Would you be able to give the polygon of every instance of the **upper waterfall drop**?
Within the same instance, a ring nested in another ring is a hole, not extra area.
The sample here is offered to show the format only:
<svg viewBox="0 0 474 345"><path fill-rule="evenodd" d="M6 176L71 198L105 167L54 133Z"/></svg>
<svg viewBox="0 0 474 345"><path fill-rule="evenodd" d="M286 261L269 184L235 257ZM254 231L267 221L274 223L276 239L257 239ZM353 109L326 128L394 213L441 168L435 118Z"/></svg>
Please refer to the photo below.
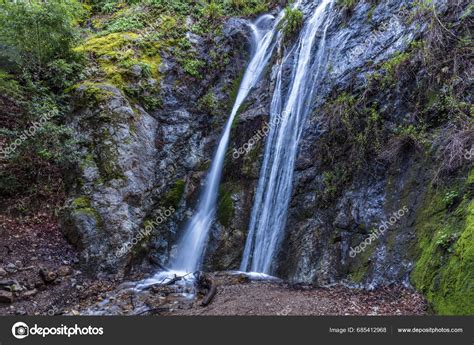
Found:
<svg viewBox="0 0 474 345"><path fill-rule="evenodd" d="M211 227L215 216L217 199L225 155L226 153L233 121L240 107L248 95L250 91L258 81L263 71L266 66L276 44L275 37L279 35L277 27L282 15L275 19L273 26L269 30L267 26L262 29L260 24L269 19L270 15L264 15L258 19L253 23L249 24L252 31L253 43L252 58L245 71L235 102L228 120L225 127L217 149L209 172L206 178L204 188L201 194L196 212L185 228L184 234L178 245L177 251L177 255L171 263L171 270L186 272L192 272L200 268L205 250L209 231Z"/></svg>
<svg viewBox="0 0 474 345"><path fill-rule="evenodd" d="M318 6L303 28L294 49L289 50L280 63L276 78L276 84L271 103L270 114L271 119L280 118L279 125L271 128L265 146L264 159L261 170L250 221L249 230L240 270L271 274L273 261L283 237L292 189L293 171L298 149L298 144L305 120L310 110L308 104L312 99L321 77L324 72L326 33L331 21L331 17L334 0L323 0ZM283 95L282 84L283 66L294 58L291 70L288 93ZM317 40L317 33L322 31L315 52L314 47Z"/></svg>

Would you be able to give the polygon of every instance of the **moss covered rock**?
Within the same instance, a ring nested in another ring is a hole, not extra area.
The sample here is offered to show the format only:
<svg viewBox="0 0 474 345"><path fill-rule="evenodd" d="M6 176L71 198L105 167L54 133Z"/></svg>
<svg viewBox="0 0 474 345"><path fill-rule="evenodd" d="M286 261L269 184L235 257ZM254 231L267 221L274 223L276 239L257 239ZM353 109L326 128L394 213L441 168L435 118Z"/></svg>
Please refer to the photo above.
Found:
<svg viewBox="0 0 474 345"><path fill-rule="evenodd" d="M440 191L431 191L418 215L417 222L417 232L419 244L419 257L411 277L412 282L416 288L423 292L432 305L435 312L442 315L474 315L474 202L472 193L474 169L465 184L458 186L455 191L451 189L444 189Z"/></svg>

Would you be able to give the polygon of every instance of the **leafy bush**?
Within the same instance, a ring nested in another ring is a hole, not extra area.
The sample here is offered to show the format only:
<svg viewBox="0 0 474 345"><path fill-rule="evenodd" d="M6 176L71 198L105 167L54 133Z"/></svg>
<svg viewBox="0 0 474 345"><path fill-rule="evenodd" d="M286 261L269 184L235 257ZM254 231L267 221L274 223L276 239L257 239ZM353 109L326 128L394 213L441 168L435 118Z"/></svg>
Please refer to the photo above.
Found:
<svg viewBox="0 0 474 345"><path fill-rule="evenodd" d="M130 15L122 16L113 21L107 25L106 31L111 33L113 32L132 31L144 28L144 24L140 15L136 14L132 14Z"/></svg>
<svg viewBox="0 0 474 345"><path fill-rule="evenodd" d="M183 67L184 71L190 75L196 78L200 78L202 77L201 72L201 68L203 67L204 63L205 62L195 59L184 60Z"/></svg>
<svg viewBox="0 0 474 345"><path fill-rule="evenodd" d="M284 36L288 38L296 34L301 29L303 22L303 13L299 9L288 6L285 10L285 14L283 20L280 25L280 29L282 29Z"/></svg>
<svg viewBox="0 0 474 345"><path fill-rule="evenodd" d="M203 16L207 18L208 20L213 21L220 17L222 15L223 11L222 5L213 0L211 0L211 2L205 6L202 10L202 12Z"/></svg>
<svg viewBox="0 0 474 345"><path fill-rule="evenodd" d="M46 1L33 0L29 1L13 2L5 1L0 4L0 44L3 48L0 53L0 58L4 58L14 65L17 71L27 71L38 80L45 71L46 66L54 60L63 58L68 59L71 54L71 48L78 40L78 32L74 25L82 12L82 8L76 0L53 1Z"/></svg>
<svg viewBox="0 0 474 345"><path fill-rule="evenodd" d="M198 104L198 108L200 111L209 113L213 115L217 114L216 113L219 109L219 105L216 98L214 94L210 91L199 100Z"/></svg>
<svg viewBox="0 0 474 345"><path fill-rule="evenodd" d="M20 193L35 196L44 193L49 198L53 190L57 193L61 193L61 170L67 168L75 158L73 131L64 125L63 116L69 111L67 90L81 77L82 65L81 55L71 50L79 38L78 23L82 18L82 7L76 0L48 1L31 0L14 2L6 1L0 2L0 47L0 122L2 126L2 147L7 153L2 159L2 172L0 176L0 193L6 195Z"/></svg>
<svg viewBox="0 0 474 345"><path fill-rule="evenodd" d="M450 191L446 193L443 198L443 201L447 207L451 207L455 202L458 198L459 196L457 191Z"/></svg>

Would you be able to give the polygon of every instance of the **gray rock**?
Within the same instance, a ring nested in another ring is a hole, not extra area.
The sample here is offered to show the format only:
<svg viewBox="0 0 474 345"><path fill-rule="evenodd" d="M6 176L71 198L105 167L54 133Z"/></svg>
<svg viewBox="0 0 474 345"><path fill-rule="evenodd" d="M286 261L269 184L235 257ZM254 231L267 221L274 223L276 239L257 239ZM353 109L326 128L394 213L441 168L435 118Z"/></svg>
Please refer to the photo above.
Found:
<svg viewBox="0 0 474 345"><path fill-rule="evenodd" d="M12 303L13 301L13 293L8 291L0 290L0 303Z"/></svg>
<svg viewBox="0 0 474 345"><path fill-rule="evenodd" d="M142 67L139 65L133 65L130 70L132 74L136 77L140 77L142 73Z"/></svg>
<svg viewBox="0 0 474 345"><path fill-rule="evenodd" d="M29 298L35 296L38 292L38 290L36 289L31 289L33 290L29 290L22 293L22 296L25 298Z"/></svg>
<svg viewBox="0 0 474 345"><path fill-rule="evenodd" d="M177 224L184 220L184 214L192 205L199 182L192 177L203 173L202 167L212 156L215 144L226 117L214 117L215 130L209 131L209 116L197 111L196 102L212 88L218 99L224 103L228 101L229 86L239 75L246 64L248 43L249 29L244 20L232 20L225 24L224 36L215 36L215 43L192 33L188 33L188 38L198 58L204 61L210 61L209 51L214 50L217 56L228 54L232 62L221 69L213 69L200 80L185 75L175 56L164 53L161 61L160 96L162 108L153 112L147 112L139 105L135 105L119 90L111 85L97 84L93 86L107 92L108 96L97 105L87 99L87 85L82 85L76 89L76 111L70 115L69 122L79 139L88 144L76 148L86 160L75 169L76 173L69 182L69 193L61 219L61 227L67 238L80 249L80 263L88 273L110 272L123 274L127 265L143 260L145 251L158 251L158 264L163 265L168 258L171 245L179 235ZM145 220L153 217L154 212L161 207L166 195L175 185L178 180L186 181L186 190L178 208L166 223L160 224L146 242L139 244L140 250L127 250L124 255L118 255L121 248L141 230ZM136 83L157 83L144 77L135 66L132 71L136 78L143 78Z"/></svg>
<svg viewBox="0 0 474 345"><path fill-rule="evenodd" d="M5 268L5 270L9 273L13 273L17 272L18 269L17 268L14 263L8 263Z"/></svg>
<svg viewBox="0 0 474 345"><path fill-rule="evenodd" d="M17 283L15 280L14 280L8 279L10 280L0 280L0 288L10 287L11 286Z"/></svg>
<svg viewBox="0 0 474 345"><path fill-rule="evenodd" d="M59 268L57 272L59 276L67 276L72 274L73 273L73 269L70 266L64 265L60 267Z"/></svg>
<svg viewBox="0 0 474 345"><path fill-rule="evenodd" d="M44 282L48 284L54 282L58 276L56 272L52 271L49 270L45 268L41 268L39 272L40 275Z"/></svg>

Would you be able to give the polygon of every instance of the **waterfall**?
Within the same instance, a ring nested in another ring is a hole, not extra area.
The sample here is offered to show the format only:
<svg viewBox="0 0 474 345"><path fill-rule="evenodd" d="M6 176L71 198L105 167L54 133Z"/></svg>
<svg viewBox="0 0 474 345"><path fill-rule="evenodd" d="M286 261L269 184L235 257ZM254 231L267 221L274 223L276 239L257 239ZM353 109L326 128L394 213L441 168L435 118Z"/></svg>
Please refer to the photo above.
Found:
<svg viewBox="0 0 474 345"><path fill-rule="evenodd" d="M252 31L253 41L252 58L245 72L232 110L221 137L217 150L213 159L211 168L206 178L203 190L200 197L196 212L185 228L184 234L179 243L177 249L177 255L171 263L171 270L186 272L192 272L199 269L201 265L207 242L208 234L214 220L221 176L233 121L240 107L248 95L259 79L271 55L276 44L275 36L279 36L277 27L281 14L275 21L270 31L266 25L261 25L273 17L269 15L264 15L250 25Z"/></svg>
<svg viewBox="0 0 474 345"><path fill-rule="evenodd" d="M273 261L283 237L292 190L293 171L298 149L298 144L306 118L311 109L310 103L321 79L325 70L325 55L326 33L330 23L333 0L323 0L305 24L293 49L289 50L279 65L277 70L275 88L270 108L270 119L279 119L278 125L271 128L266 142L264 156L250 221L249 230L240 270L271 274ZM291 64L291 74L287 94L283 95L282 82L284 66ZM318 36L320 42L315 46Z"/></svg>

